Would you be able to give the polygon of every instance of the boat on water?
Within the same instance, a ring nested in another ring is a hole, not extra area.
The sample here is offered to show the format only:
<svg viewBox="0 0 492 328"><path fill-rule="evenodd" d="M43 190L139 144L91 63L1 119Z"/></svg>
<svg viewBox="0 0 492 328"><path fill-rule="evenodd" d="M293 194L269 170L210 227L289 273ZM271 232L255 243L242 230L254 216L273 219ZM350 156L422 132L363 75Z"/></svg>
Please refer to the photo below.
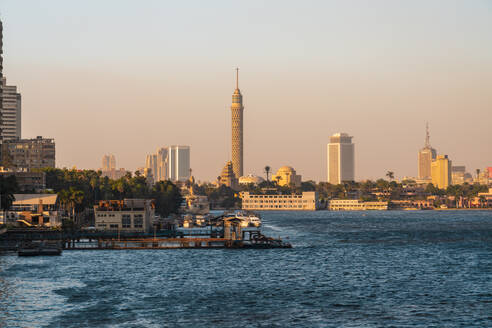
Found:
<svg viewBox="0 0 492 328"><path fill-rule="evenodd" d="M48 256L61 255L62 249L60 243L56 242L28 242L30 243L25 243L21 245L21 246L18 250L18 256Z"/></svg>
<svg viewBox="0 0 492 328"><path fill-rule="evenodd" d="M260 227L262 223L259 215L252 212L238 211L234 214L236 218L241 220L241 226L244 227Z"/></svg>

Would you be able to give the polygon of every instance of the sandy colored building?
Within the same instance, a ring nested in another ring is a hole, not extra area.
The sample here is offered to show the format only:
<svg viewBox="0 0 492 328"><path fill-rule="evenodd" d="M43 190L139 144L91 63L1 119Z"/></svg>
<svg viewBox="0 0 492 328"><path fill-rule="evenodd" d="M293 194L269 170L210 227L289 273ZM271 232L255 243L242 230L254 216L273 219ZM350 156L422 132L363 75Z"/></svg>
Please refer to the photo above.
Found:
<svg viewBox="0 0 492 328"><path fill-rule="evenodd" d="M97 230L114 230L140 232L150 232L152 227L152 221L155 216L155 206L153 200L143 199L126 199L120 200L100 201L98 205L94 206L95 226Z"/></svg>
<svg viewBox="0 0 492 328"><path fill-rule="evenodd" d="M296 171L291 167L289 166L282 166L277 172L273 177L272 175L272 181L276 181L277 182L279 186L289 186L300 187L302 178L301 175L297 175Z"/></svg>
<svg viewBox="0 0 492 328"><path fill-rule="evenodd" d="M233 169L233 163L232 161L228 161L222 170L220 177L219 176L218 186L223 185L224 185L233 189L237 189L238 187L238 179L237 179Z"/></svg>
<svg viewBox="0 0 492 328"><path fill-rule="evenodd" d="M451 167L452 162L449 160L448 155L438 155L435 160L431 164L431 169L432 183L440 189L445 189L452 184L452 180Z"/></svg>
<svg viewBox="0 0 492 328"><path fill-rule="evenodd" d="M425 144L423 148L419 151L418 156L418 179L423 181L428 182L432 180L432 176L431 167L432 163L436 158L437 153L435 149L431 147L430 142L430 137L428 125L426 125L426 135Z"/></svg>
<svg viewBox="0 0 492 328"><path fill-rule="evenodd" d="M57 227L61 226L61 214L59 210L58 198L58 194L14 194L15 199L10 210L8 211L6 221L12 223L16 223L26 225L52 227Z"/></svg>
<svg viewBox="0 0 492 328"><path fill-rule="evenodd" d="M347 211L368 210L388 210L388 201L363 201L356 199L334 199L329 201L328 205L328 209L334 211Z"/></svg>
<svg viewBox="0 0 492 328"><path fill-rule="evenodd" d="M316 192L304 192L300 195L296 194L280 195L269 195L251 194L248 192L241 192L242 205L242 209L247 210L314 210L318 209L318 196Z"/></svg>
<svg viewBox="0 0 492 328"><path fill-rule="evenodd" d="M327 171L328 182L332 184L340 184L345 181L354 181L355 177L355 149L352 140L353 137L345 133L337 133L330 137L330 142L327 146L327 159L328 173Z"/></svg>
<svg viewBox="0 0 492 328"><path fill-rule="evenodd" d="M38 136L37 138L33 139L6 140L3 145L4 149L4 153L6 151L14 168L19 171L29 171L32 169L38 168L55 167L55 144L54 139L45 138Z"/></svg>

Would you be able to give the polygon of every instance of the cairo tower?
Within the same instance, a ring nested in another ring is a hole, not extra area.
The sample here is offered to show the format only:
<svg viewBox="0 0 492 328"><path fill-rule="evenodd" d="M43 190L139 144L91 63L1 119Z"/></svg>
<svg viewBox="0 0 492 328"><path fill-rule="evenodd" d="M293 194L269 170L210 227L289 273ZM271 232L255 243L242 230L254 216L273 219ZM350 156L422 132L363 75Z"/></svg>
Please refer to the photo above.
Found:
<svg viewBox="0 0 492 328"><path fill-rule="evenodd" d="M237 178L243 176L243 111L244 109L242 101L242 96L239 89L238 84L238 68L236 68L236 88L232 96L232 103L231 107L232 119L232 154L233 172Z"/></svg>

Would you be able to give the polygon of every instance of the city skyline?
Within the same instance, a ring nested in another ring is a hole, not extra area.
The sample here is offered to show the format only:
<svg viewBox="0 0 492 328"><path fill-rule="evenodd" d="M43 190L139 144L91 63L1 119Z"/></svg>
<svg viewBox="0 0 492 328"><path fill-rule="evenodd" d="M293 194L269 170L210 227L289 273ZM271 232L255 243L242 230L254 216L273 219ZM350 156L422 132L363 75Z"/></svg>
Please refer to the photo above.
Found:
<svg viewBox="0 0 492 328"><path fill-rule="evenodd" d="M116 154L122 166L133 171L144 164L142 158L161 144L187 144L194 148L193 174L199 179L213 181L222 165L232 157L229 141L225 138L230 132L230 118L227 114L233 67L242 66L242 88L247 96L244 141L248 146L244 175L251 173L262 176L265 164L274 170L285 165L295 167L305 180L326 181L326 143L335 131L345 131L357 138L356 180L384 177L387 170L394 171L397 177L417 176L416 153L420 149L423 124L428 120L433 130L433 144L441 154L448 154L455 165L465 165L470 172L490 165L492 155L480 150L492 142L486 119L492 103L489 87L492 83L492 55L489 28L491 23L490 6L483 2L468 4L438 2L427 5L418 1L399 8L381 1L371 9L363 6L355 9L349 5L313 3L315 9L333 19L331 24L338 29L351 28L340 40L331 34L328 23L319 22L320 32L308 33L314 25L299 25L297 31L288 26L298 6L286 2L281 15L272 18L279 28L269 24L267 18L276 6L234 5L226 6L217 14L197 3L189 10L199 20L235 11L240 24L234 32L222 32L221 28L229 23L229 17L204 26L204 33L209 32L213 47L204 53L177 58L185 53L195 53L187 46L207 34L194 35L198 27L192 21L180 40L165 34L173 51L167 53L147 37L134 41L137 45L122 52L125 32L142 34L145 30L167 31L167 23L162 23L167 10L182 18L183 8L179 5L153 3L155 14L123 2L118 11L109 17L114 27L106 27L101 20L111 6L107 4L101 6L101 12L86 16L97 3L75 4L76 10L56 1L42 6L34 3L32 13L26 13L23 6L6 0L2 6L4 28L4 74L23 94L23 136L28 139L42 134L57 140L57 167L97 168L102 155L108 152ZM236 32L242 41L235 52L225 51L222 45L230 36ZM334 19L329 8L348 15L350 24ZM142 24L132 24L133 31L118 30L129 17ZM111 46L105 47L95 31L111 39ZM335 43L333 48L316 45L318 40ZM56 31L57 24L67 22L66 31ZM440 14L440 26L434 26L433 14ZM248 16L254 18L247 31L244 26ZM404 11L408 19L401 22L397 19ZM148 17L153 26L141 22L143 17ZM67 33L73 33L76 39L66 39ZM313 8L300 8L315 15ZM278 42L267 43L268 35ZM413 25L416 21L423 23L419 29ZM290 53L288 61L280 53ZM42 82L50 75L50 83ZM161 35L152 31L152 38ZM180 24L175 19L168 24Z"/></svg>

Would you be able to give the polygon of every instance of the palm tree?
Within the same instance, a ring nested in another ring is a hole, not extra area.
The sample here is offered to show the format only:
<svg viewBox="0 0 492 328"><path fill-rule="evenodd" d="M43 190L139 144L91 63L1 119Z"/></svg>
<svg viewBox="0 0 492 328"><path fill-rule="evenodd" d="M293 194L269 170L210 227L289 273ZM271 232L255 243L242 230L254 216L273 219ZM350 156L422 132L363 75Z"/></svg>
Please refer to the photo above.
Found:
<svg viewBox="0 0 492 328"><path fill-rule="evenodd" d="M267 182L269 181L269 177L270 171L271 170L270 166L266 165L264 169L266 174L266 178Z"/></svg>
<svg viewBox="0 0 492 328"><path fill-rule="evenodd" d="M66 189L64 189L58 192L58 199L61 206L68 212L70 199L70 194L68 190Z"/></svg>
<svg viewBox="0 0 492 328"><path fill-rule="evenodd" d="M391 182L394 178L394 172L390 171L389 170L386 174L386 175L390 180Z"/></svg>

